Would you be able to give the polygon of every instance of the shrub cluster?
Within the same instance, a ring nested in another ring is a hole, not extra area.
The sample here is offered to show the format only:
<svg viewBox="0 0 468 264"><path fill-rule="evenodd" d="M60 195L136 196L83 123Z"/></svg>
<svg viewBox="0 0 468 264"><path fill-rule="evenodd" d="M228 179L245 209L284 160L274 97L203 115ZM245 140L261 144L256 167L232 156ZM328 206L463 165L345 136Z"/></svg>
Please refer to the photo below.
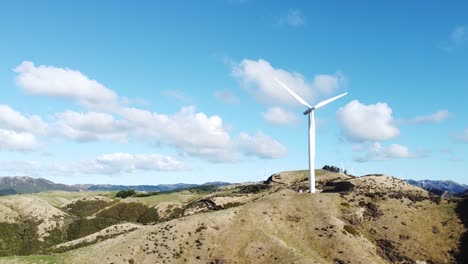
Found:
<svg viewBox="0 0 468 264"><path fill-rule="evenodd" d="M122 191L118 191L115 196L121 198L133 197L136 193L135 190L120 190Z"/></svg>
<svg viewBox="0 0 468 264"><path fill-rule="evenodd" d="M238 193L242 193L246 194L251 193L258 193L262 191L266 190L270 188L270 186L265 184L256 184L252 185L245 185L237 187L239 189Z"/></svg>
<svg viewBox="0 0 468 264"><path fill-rule="evenodd" d="M21 223L0 223L0 256L23 255L27 255L31 254L35 252L39 249L40 245L38 240L37 229L37 223L31 220L26 220Z"/></svg>
<svg viewBox="0 0 468 264"><path fill-rule="evenodd" d="M336 173L340 173L341 171L341 169L339 167L326 165L321 169Z"/></svg>
<svg viewBox="0 0 468 264"><path fill-rule="evenodd" d="M101 200L93 200L89 201L81 200L76 201L76 202L69 204L65 207L65 209L68 213L81 217L91 216L92 215L108 206L112 205L114 202L107 201Z"/></svg>
<svg viewBox="0 0 468 264"><path fill-rule="evenodd" d="M148 207L140 203L119 203L104 210L97 214L98 217L112 219L120 221L133 222L137 222L141 223L146 224L153 222L159 222L160 218L158 213L156 209Z"/></svg>

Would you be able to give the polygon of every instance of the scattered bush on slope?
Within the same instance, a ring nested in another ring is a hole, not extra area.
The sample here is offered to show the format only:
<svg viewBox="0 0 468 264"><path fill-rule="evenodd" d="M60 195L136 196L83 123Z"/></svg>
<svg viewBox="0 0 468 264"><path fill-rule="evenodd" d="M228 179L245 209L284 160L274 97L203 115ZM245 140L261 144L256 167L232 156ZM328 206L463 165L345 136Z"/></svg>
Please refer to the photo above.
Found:
<svg viewBox="0 0 468 264"><path fill-rule="evenodd" d="M75 202L70 204L68 204L65 208L66 212L77 216L82 217L90 216L94 214L108 206L112 205L115 202L111 202L103 200L93 200L89 201L79 200Z"/></svg>

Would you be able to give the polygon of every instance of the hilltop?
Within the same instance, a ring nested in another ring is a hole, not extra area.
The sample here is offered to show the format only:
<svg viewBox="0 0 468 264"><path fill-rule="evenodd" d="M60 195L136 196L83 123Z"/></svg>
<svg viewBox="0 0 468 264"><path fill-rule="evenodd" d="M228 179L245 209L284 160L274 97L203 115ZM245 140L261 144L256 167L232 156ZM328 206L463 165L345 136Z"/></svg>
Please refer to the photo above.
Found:
<svg viewBox="0 0 468 264"><path fill-rule="evenodd" d="M465 219L460 214L461 198L442 199L420 188L393 177L372 175L357 178L317 169L317 188L321 193L316 194L298 193L307 188L307 171L294 171L275 174L262 183L229 185L211 189L193 189L144 197L114 198L113 192L82 192L76 193L58 192L0 197L0 215L4 215L1 228L26 225L28 215L32 216L29 225L29 237L36 249L28 252L28 247L10 230L8 236L0 231L0 238L3 242L0 253L4 255L31 254L46 254L39 256L0 258L0 263L119 263L251 263L253 259L257 263L450 263L463 260L463 252L459 249L465 233ZM34 220L41 220L39 225L35 227Z"/></svg>

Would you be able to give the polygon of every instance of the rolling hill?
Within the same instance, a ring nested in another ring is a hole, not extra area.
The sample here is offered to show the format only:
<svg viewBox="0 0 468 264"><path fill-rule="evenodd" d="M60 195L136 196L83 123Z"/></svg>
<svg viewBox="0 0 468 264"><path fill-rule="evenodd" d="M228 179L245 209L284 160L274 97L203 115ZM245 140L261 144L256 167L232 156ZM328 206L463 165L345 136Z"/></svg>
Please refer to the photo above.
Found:
<svg viewBox="0 0 468 264"><path fill-rule="evenodd" d="M0 232L0 255L7 256L0 259L1 263L257 263L464 263L466 243L466 200L459 198L442 198L393 177L372 175L356 178L317 169L317 194L299 193L307 188L307 171L285 172L273 175L261 183L228 185L212 190L196 189L157 194L152 196L116 199L111 192L54 192L0 197ZM12 255L31 255L22 257Z"/></svg>

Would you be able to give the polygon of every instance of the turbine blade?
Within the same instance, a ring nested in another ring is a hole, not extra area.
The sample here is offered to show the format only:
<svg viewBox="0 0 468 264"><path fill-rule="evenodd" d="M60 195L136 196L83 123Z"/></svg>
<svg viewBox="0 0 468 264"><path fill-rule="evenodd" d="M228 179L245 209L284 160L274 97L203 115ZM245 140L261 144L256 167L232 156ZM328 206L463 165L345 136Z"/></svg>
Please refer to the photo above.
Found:
<svg viewBox="0 0 468 264"><path fill-rule="evenodd" d="M284 88L298 101L305 106L309 108L312 108L305 100L300 97L290 89L284 84L282 82L275 78L274 80L278 83Z"/></svg>
<svg viewBox="0 0 468 264"><path fill-rule="evenodd" d="M324 106L329 103L338 99L348 94L346 93L342 93L344 94L341 94L332 98L328 99L317 104L314 108L317 109Z"/></svg>

